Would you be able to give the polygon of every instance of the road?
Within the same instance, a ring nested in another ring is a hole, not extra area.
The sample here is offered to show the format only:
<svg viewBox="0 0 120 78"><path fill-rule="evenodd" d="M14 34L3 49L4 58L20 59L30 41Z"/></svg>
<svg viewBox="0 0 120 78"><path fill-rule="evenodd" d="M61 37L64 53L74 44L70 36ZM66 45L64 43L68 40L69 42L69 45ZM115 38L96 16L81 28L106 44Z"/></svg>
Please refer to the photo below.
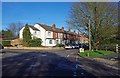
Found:
<svg viewBox="0 0 120 78"><path fill-rule="evenodd" d="M78 50L76 49L72 49L70 50L61 50L47 51L29 50L4 50L2 51L6 53L3 53L2 56L2 76L3 78L7 76L20 76L21 78L24 77L30 76L37 77L35 76L45 77L50 76L48 77L61 76L72 76L77 77L75 76L86 77L90 77L107 76L119 76L118 72L119 72L118 70L111 68L101 63L94 60L87 59L79 56L77 54Z"/></svg>

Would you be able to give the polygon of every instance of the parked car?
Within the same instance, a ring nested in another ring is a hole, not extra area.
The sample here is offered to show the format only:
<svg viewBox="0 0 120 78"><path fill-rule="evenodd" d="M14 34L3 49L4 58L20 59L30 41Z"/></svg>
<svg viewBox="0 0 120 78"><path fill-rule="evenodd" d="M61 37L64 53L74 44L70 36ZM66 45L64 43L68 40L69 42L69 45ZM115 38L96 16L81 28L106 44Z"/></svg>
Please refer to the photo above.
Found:
<svg viewBox="0 0 120 78"><path fill-rule="evenodd" d="M77 44L73 44L71 45L73 49L78 48L79 48L79 45Z"/></svg>
<svg viewBox="0 0 120 78"><path fill-rule="evenodd" d="M66 49L71 49L73 47L69 44L70 45L67 44L63 47Z"/></svg>
<svg viewBox="0 0 120 78"><path fill-rule="evenodd" d="M89 48L88 44L78 44L79 46L79 48L84 48L84 50L88 50Z"/></svg>
<svg viewBox="0 0 120 78"><path fill-rule="evenodd" d="M0 50L3 49L4 49L4 47L1 43L0 45Z"/></svg>
<svg viewBox="0 0 120 78"><path fill-rule="evenodd" d="M88 50L89 49L89 45L85 44L83 46L84 50Z"/></svg>

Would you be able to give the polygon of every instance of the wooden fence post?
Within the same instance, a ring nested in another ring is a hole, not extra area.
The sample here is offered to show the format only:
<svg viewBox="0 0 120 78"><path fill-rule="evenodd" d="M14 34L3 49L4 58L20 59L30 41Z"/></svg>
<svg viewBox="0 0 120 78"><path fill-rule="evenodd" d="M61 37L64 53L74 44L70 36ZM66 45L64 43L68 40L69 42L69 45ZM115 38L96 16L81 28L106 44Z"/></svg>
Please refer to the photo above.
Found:
<svg viewBox="0 0 120 78"><path fill-rule="evenodd" d="M116 44L116 51L118 54L118 44Z"/></svg>

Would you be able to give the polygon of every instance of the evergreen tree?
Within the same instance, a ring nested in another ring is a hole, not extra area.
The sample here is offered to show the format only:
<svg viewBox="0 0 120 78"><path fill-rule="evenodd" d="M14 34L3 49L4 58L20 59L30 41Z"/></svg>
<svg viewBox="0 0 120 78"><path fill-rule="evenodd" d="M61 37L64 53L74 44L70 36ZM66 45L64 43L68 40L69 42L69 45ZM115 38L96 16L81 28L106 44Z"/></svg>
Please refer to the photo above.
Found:
<svg viewBox="0 0 120 78"><path fill-rule="evenodd" d="M25 46L29 46L28 43L32 38L31 39L31 35L28 24L26 24L24 29L23 32L23 45Z"/></svg>
<svg viewBox="0 0 120 78"><path fill-rule="evenodd" d="M3 30L2 29L1 34L3 34L3 37L6 38L10 38L15 36L13 35L11 30L7 29L9 30Z"/></svg>

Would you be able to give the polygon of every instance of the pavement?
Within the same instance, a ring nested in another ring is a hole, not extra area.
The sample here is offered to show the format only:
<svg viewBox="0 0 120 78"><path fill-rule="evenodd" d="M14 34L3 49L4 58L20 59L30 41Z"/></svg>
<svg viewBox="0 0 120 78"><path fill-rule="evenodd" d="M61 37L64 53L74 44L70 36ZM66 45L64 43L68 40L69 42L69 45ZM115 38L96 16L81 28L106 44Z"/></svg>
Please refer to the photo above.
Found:
<svg viewBox="0 0 120 78"><path fill-rule="evenodd" d="M71 49L67 50L56 50L52 51L52 50L47 51L39 50L2 50L2 57L0 56L2 60L2 78L4 78L10 76L18 77L22 78L23 77L25 78L30 76L35 77L42 77L40 78L47 77L60 77L64 76L69 77L69 76L76 77L78 76L83 77L92 77L94 78L100 76L98 77L107 76L120 76L118 72L120 72L120 70L118 70L103 64L103 63L93 60L81 57L77 55L78 50L76 49Z"/></svg>

